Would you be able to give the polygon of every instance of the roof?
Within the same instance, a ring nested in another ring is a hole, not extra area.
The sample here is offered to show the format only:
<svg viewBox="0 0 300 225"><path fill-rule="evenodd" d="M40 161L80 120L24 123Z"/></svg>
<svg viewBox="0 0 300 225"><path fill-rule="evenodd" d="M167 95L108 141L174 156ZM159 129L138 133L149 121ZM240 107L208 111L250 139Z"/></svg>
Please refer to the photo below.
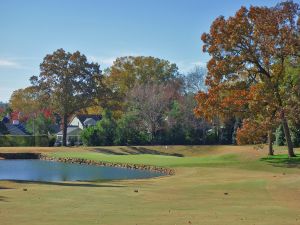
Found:
<svg viewBox="0 0 300 225"><path fill-rule="evenodd" d="M96 122L93 118L87 118L84 122L83 124L85 125L90 124L92 124Z"/></svg>
<svg viewBox="0 0 300 225"><path fill-rule="evenodd" d="M20 126L9 124L5 124L5 125L7 129L9 134L12 135L29 135L24 131L19 127Z"/></svg>
<svg viewBox="0 0 300 225"><path fill-rule="evenodd" d="M67 135L74 133L77 131L80 132L81 130L79 127L75 126L68 126L67 129ZM58 132L57 135L63 135L63 130L62 130Z"/></svg>
<svg viewBox="0 0 300 225"><path fill-rule="evenodd" d="M56 133L60 131L60 125L55 124L51 124L49 127L51 131L51 133Z"/></svg>
<svg viewBox="0 0 300 225"><path fill-rule="evenodd" d="M101 120L102 116L100 115L90 114L92 115L86 114L82 114L80 115L76 115L76 117L80 120L81 124L85 124L84 123L85 120L90 118L95 120L96 122Z"/></svg>

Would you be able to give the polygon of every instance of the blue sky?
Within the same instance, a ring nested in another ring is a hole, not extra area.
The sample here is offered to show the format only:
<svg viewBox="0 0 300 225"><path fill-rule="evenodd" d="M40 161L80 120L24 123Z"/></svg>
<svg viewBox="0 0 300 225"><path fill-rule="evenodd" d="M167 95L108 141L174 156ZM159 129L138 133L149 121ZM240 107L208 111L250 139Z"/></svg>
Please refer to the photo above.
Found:
<svg viewBox="0 0 300 225"><path fill-rule="evenodd" d="M89 60L98 62L103 69L111 65L115 57L130 55L136 56L138 55L153 56L166 59L177 64L181 72L187 72L196 65L205 65L210 56L202 53L202 43L200 39L201 34L208 31L213 20L220 15L229 16L234 14L242 5L246 6L255 5L272 6L279 2L274 0L137 0L23 0L0 0L0 101L8 102L12 91L30 85L29 81L30 76L39 74L39 65L45 55L51 53L60 47L71 52L78 50L87 56Z"/></svg>

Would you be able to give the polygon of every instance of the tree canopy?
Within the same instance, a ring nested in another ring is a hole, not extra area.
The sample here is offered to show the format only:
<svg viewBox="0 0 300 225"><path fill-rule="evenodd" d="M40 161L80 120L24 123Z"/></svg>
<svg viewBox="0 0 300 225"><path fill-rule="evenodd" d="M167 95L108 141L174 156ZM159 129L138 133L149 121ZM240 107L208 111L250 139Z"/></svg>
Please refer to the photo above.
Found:
<svg viewBox="0 0 300 225"><path fill-rule="evenodd" d="M95 104L95 100L104 95L105 92L102 80L103 76L100 67L97 63L88 63L86 56L77 51L73 53L66 52L62 49L58 49L52 54L47 54L40 66L40 75L31 77L32 85L39 90L39 95L46 100L53 111L59 114L63 119L63 145L66 145L66 137L68 117L79 110Z"/></svg>
<svg viewBox="0 0 300 225"><path fill-rule="evenodd" d="M218 113L225 115L229 112L238 115L246 111L250 113L252 118L263 114L267 119L272 114L281 121L287 142L290 156L295 156L292 145L288 123L289 116L287 110L289 106L287 99L290 99L293 94L285 84L285 79L289 74L287 67L287 62L299 59L300 48L299 39L299 5L291 1L287 1L279 4L274 7L258 7L252 6L248 9L244 7L237 11L235 15L226 19L222 16L218 18L213 22L209 33L205 33L201 36L204 43L203 51L209 53L211 58L207 65L208 71L206 83L209 87L208 93L200 92L197 96L198 106L195 111L196 115L214 116L218 105ZM253 98L255 91L261 90L263 88L258 99ZM260 102L259 107L251 107L256 101Z"/></svg>

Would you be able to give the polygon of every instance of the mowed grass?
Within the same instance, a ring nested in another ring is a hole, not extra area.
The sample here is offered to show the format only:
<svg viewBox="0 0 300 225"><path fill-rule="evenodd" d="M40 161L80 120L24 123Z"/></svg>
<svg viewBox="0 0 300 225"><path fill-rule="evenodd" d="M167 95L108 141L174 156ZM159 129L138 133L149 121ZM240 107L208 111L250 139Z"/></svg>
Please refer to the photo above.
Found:
<svg viewBox="0 0 300 225"><path fill-rule="evenodd" d="M238 156L234 154L218 155L214 156L196 157L179 157L175 156L155 155L146 154L136 155L110 155L101 153L85 152L57 152L49 155L55 158L71 158L84 159L104 162L121 163L136 164L151 165L165 167L185 167L208 166L219 166L232 164L239 163Z"/></svg>
<svg viewBox="0 0 300 225"><path fill-rule="evenodd" d="M146 147L115 147L79 148L31 149L35 152L42 152L57 157L72 157L103 161L154 165L174 168L177 173L173 176L141 180L135 180L96 182L70 182L50 183L18 182L0 181L0 224L49 225L89 224L116 225L122 224L129 225L158 225L162 224L171 225L191 224L210 225L300 225L300 174L298 157L293 164L287 163L286 149L277 149L276 153L281 154L272 158L266 156L266 149L257 151L251 146L168 146ZM0 151L23 152L30 149L15 149L0 149ZM164 154L182 154L183 157L168 156ZM269 160L260 160L263 156ZM149 152L153 154L143 154Z"/></svg>

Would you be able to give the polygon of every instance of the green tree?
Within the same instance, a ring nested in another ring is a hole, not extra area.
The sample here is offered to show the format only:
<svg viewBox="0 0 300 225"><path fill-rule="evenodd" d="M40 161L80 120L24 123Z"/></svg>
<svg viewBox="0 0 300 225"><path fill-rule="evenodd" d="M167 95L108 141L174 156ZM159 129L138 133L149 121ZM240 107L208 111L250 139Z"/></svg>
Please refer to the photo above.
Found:
<svg viewBox="0 0 300 225"><path fill-rule="evenodd" d="M123 114L121 118L117 121L117 127L116 132L115 139L114 143L117 145L142 145L149 144L150 142L150 135L145 130L139 129L142 127L140 123L141 122L138 117L134 113L130 112Z"/></svg>
<svg viewBox="0 0 300 225"><path fill-rule="evenodd" d="M26 130L35 135L48 135L48 134L53 132L52 127L53 121L51 118L47 118L43 113L39 113L36 117L32 117L27 120L26 125Z"/></svg>
<svg viewBox="0 0 300 225"><path fill-rule="evenodd" d="M81 133L81 137L83 141L84 144L90 146L106 146L113 145L114 143L115 136L116 130L116 122L112 116L112 115L111 111L105 110L103 114L102 119L98 122L97 122L96 126L92 126L84 129Z"/></svg>
<svg viewBox="0 0 300 225"><path fill-rule="evenodd" d="M278 125L280 126L276 129L275 136L275 142L277 146L281 146L285 145L285 140L284 133L282 125Z"/></svg>
<svg viewBox="0 0 300 225"><path fill-rule="evenodd" d="M68 119L72 114L81 109L95 104L95 99L104 94L105 90L102 80L103 77L99 65L95 63L89 63L85 55L83 55L78 51L72 53L66 52L62 49L58 49L52 54L46 55L43 61L40 65L40 75L31 77L31 81L33 86L38 89L40 97L46 97L42 99L46 101L54 112L60 115L63 120L63 145L66 146L66 136Z"/></svg>

